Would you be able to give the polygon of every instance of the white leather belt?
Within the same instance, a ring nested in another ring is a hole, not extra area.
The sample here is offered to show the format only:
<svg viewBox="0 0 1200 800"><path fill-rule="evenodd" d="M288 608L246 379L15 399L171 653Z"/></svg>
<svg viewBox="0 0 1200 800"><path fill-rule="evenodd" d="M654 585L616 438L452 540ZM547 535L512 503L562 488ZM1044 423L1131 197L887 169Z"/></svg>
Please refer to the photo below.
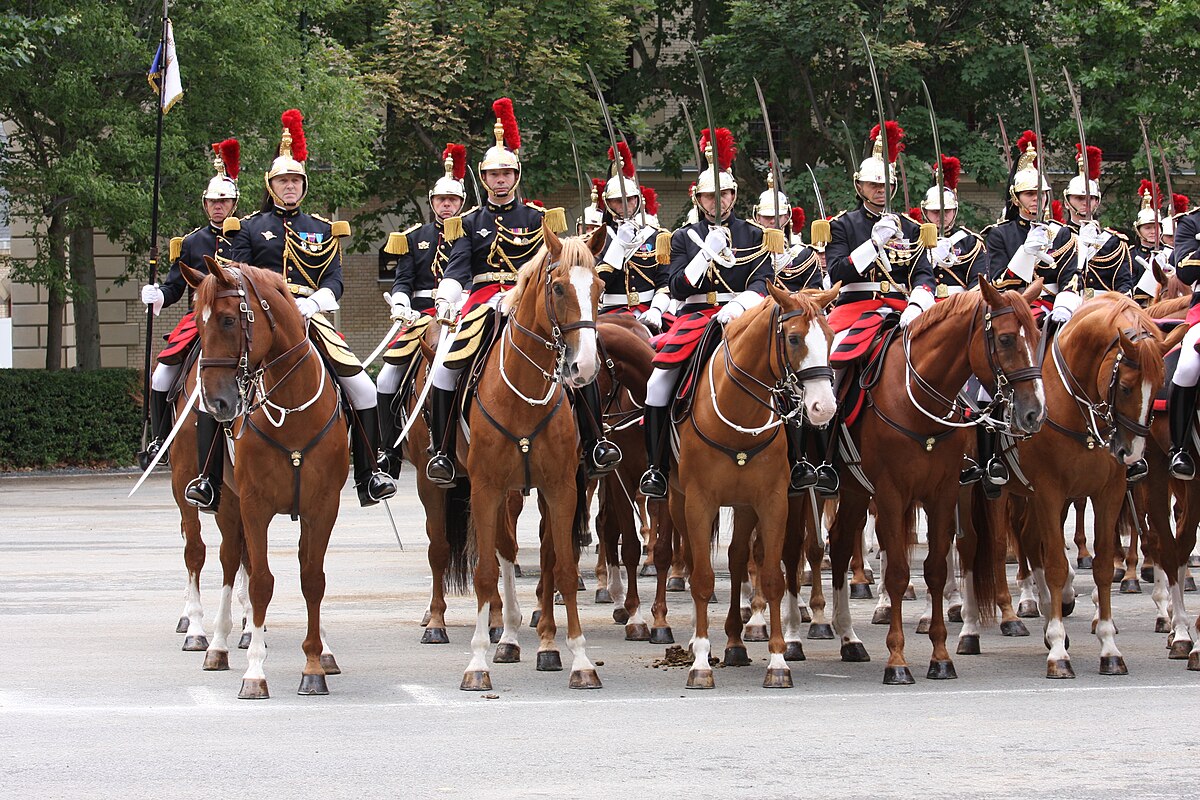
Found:
<svg viewBox="0 0 1200 800"><path fill-rule="evenodd" d="M482 284L499 282L510 283L515 283L518 275L514 272L489 272L472 277L472 283L477 286Z"/></svg>
<svg viewBox="0 0 1200 800"><path fill-rule="evenodd" d="M854 293L863 292L880 293L905 292L905 287L900 284L895 284L888 282L883 283L879 282L857 282L855 283L843 284L840 290L841 293Z"/></svg>
<svg viewBox="0 0 1200 800"><path fill-rule="evenodd" d="M937 288L937 296L947 296L964 292L966 288L962 286L952 286L942 285Z"/></svg>
<svg viewBox="0 0 1200 800"><path fill-rule="evenodd" d="M1047 294L1051 294L1053 295L1059 293L1059 285L1056 283L1045 283L1043 286L1043 292Z"/></svg>
<svg viewBox="0 0 1200 800"><path fill-rule="evenodd" d="M686 298L683 305L724 303L733 300L737 295L733 293L727 293L711 292L711 293L691 295Z"/></svg>
<svg viewBox="0 0 1200 800"><path fill-rule="evenodd" d="M289 291L294 295L304 297L311 296L316 291L310 287L297 285L289 283L288 286Z"/></svg>
<svg viewBox="0 0 1200 800"><path fill-rule="evenodd" d="M434 296L434 290L430 289L425 290L420 290L413 293L412 296L414 298L423 298L432 299Z"/></svg>
<svg viewBox="0 0 1200 800"><path fill-rule="evenodd" d="M653 295L653 291L644 293L635 292L629 295L623 294L602 294L600 298L600 306L606 306L629 305L638 305L643 302L643 298L648 298Z"/></svg>

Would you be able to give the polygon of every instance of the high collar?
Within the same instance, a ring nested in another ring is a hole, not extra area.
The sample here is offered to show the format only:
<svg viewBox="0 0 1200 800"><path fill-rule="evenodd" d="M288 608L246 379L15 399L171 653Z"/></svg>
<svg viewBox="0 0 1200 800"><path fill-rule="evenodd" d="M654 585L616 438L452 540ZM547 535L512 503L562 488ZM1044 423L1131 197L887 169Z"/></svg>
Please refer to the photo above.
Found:
<svg viewBox="0 0 1200 800"><path fill-rule="evenodd" d="M217 236L222 235L223 231L222 225L216 224L209 220L208 224L208 228L210 232Z"/></svg>
<svg viewBox="0 0 1200 800"><path fill-rule="evenodd" d="M870 209L864 201L860 199L859 203L859 207L867 218L870 220L877 220L882 217L882 213L875 212Z"/></svg>
<svg viewBox="0 0 1200 800"><path fill-rule="evenodd" d="M289 210L276 205L273 208L274 215L285 219L290 219L296 217L301 213L299 207Z"/></svg>
<svg viewBox="0 0 1200 800"><path fill-rule="evenodd" d="M517 204L517 200L514 195L514 198L506 203L500 204L494 203L490 197L486 200L486 205L489 210L493 212L508 212L513 210Z"/></svg>

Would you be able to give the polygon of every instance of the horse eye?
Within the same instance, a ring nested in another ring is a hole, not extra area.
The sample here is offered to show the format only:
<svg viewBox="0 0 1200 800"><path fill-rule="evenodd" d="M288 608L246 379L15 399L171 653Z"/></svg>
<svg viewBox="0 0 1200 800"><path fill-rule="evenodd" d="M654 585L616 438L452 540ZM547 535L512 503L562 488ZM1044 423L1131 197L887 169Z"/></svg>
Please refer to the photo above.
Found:
<svg viewBox="0 0 1200 800"><path fill-rule="evenodd" d="M787 338L788 344L792 346L799 346L802 341L801 337L797 334L789 334Z"/></svg>
<svg viewBox="0 0 1200 800"><path fill-rule="evenodd" d="M1131 386L1127 386L1123 384L1120 386L1123 395L1128 396L1132 395L1133 390Z"/></svg>
<svg viewBox="0 0 1200 800"><path fill-rule="evenodd" d="M222 327L226 328L230 328L234 327L235 322L232 316L223 316L221 320Z"/></svg>
<svg viewBox="0 0 1200 800"><path fill-rule="evenodd" d="M562 285L557 283L553 285L553 292L555 296L560 298L564 295L564 291Z"/></svg>
<svg viewBox="0 0 1200 800"><path fill-rule="evenodd" d="M1004 334L999 337L1000 344L1004 347L1011 347L1015 345L1016 337L1012 334Z"/></svg>

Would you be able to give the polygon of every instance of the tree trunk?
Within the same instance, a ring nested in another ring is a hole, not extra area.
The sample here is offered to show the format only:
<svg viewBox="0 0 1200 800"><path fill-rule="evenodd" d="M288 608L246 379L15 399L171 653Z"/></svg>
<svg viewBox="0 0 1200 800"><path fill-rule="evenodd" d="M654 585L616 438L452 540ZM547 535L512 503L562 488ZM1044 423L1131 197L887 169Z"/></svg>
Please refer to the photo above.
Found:
<svg viewBox="0 0 1200 800"><path fill-rule="evenodd" d="M45 367L49 371L56 371L62 368L64 311L66 303L65 282L65 246L67 233L61 210L52 215L47 233L47 245L50 255L50 262L46 285L49 296L47 306L47 338Z"/></svg>
<svg viewBox="0 0 1200 800"><path fill-rule="evenodd" d="M98 304L93 242L94 229L89 226L78 226L71 231L70 242L69 268L74 287L73 293L77 367L85 371L100 369L100 341L98 315Z"/></svg>

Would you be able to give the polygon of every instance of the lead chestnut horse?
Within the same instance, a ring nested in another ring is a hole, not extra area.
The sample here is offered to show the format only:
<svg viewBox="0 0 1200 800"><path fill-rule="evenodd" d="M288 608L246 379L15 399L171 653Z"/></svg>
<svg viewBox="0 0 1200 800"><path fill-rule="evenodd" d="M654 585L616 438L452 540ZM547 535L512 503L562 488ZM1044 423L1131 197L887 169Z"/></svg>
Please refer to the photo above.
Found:
<svg viewBox="0 0 1200 800"><path fill-rule="evenodd" d="M709 658L708 606L712 598L715 579L709 542L720 507L735 508L735 525L730 547L731 581L735 593L746 578L752 534L756 529L764 552L758 576L770 611L769 661L764 688L791 688L791 671L786 661L781 606L784 590L782 562L788 512L788 459L783 416L801 409L811 425L824 426L837 410L828 358L832 335L822 310L838 291L790 294L768 284L769 298L726 325L723 341L695 374L694 400L689 416L678 424L678 469L674 471L668 501L673 522L682 531L691 569L690 584L695 609L694 660L685 686L695 689L713 688L714 680ZM732 596L725 628L728 638L724 663L737 666L750 664L743 640L739 603Z"/></svg>
<svg viewBox="0 0 1200 800"><path fill-rule="evenodd" d="M478 609L471 658L459 687L470 692L492 688L486 657L489 642L488 603L496 591L500 568L495 555L509 516L508 499L510 492L537 489L541 523L541 567L538 669L545 672L563 669L555 641L554 590L560 591L567 612L567 645L574 656L568 683L572 689L600 688L602 682L588 657L577 606L579 546L584 533L586 481L581 465L579 436L566 388L586 385L598 375L596 319L601 283L593 265L604 237L578 238L562 239L543 225L544 246L518 274L517 284L505 296L501 310L509 317L487 357L467 413L471 435L464 461L471 486L470 500L478 560L473 577ZM504 629L496 654L497 661L518 661L517 632L521 615L514 597L504 606Z"/></svg>
<svg viewBox="0 0 1200 800"><path fill-rule="evenodd" d="M276 514L288 514L300 521L299 555L301 588L307 605L308 624L303 646L306 659L298 693L305 695L329 694L325 676L337 672L336 662L324 646L319 612L325 589L324 559L349 467L347 428L334 381L306 333L306 325L281 275L240 263L221 268L209 260L209 277L184 273L190 283L198 284L196 314L203 355L199 361L201 396L206 408L219 422L232 424L234 443L233 484L240 502L241 520L249 561L249 594L252 607L251 640L239 698L258 699L269 697L265 672L265 618L275 583L268 562L268 526Z"/></svg>
<svg viewBox="0 0 1200 800"><path fill-rule="evenodd" d="M861 458L861 471L873 486L877 512L876 533L887 562L883 582L891 600L884 684L899 685L914 683L904 653L902 601L909 584L909 547L915 536L915 514L919 503L928 518L928 554L923 568L932 603L929 636L933 647L928 679L951 679L957 676L945 645L947 633L943 609L948 554L955 535L955 518L961 463L971 433L956 396L973 373L997 401L993 414L1006 407L1010 426L1019 432L1031 432L1040 427L1044 413L1041 381L1034 354L1038 334L1028 305L1041 289L1037 282L1024 294L998 291L982 279L978 290L953 295L920 316L885 352L880 378L868 392L864 408L850 429ZM835 631L841 636L843 661L870 660L851 626L845 578L854 542L861 537L871 495L843 463L842 494L830 534ZM974 564L964 566L971 572L976 596L990 613L994 591L993 547L979 546Z"/></svg>

